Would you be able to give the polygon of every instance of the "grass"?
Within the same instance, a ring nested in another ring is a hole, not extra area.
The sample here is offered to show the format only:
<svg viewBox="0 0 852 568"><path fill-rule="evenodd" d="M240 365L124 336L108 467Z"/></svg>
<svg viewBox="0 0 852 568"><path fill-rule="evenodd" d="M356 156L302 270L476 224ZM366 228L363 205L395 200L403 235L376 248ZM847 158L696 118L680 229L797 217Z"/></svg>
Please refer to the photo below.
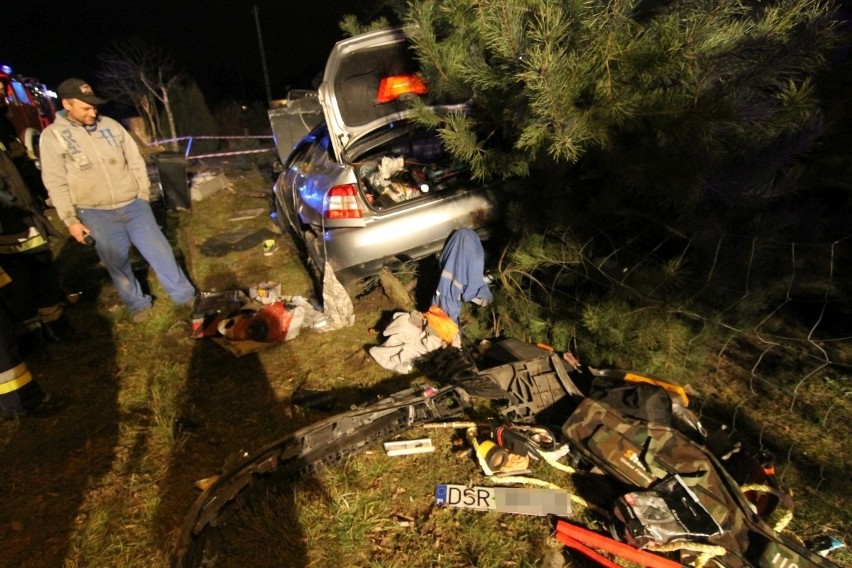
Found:
<svg viewBox="0 0 852 568"><path fill-rule="evenodd" d="M191 339L153 274L147 277L157 301L150 321L133 326L92 251L73 243L57 243L57 261L69 290L83 290L83 300L67 311L77 327L90 335L78 343L50 344L30 358L30 366L44 387L70 401L62 412L46 419L0 422L0 568L58 567L119 568L166 566L183 519L198 494L194 483L217 473L227 460L242 450L253 450L330 414L290 404L290 396L298 387L335 392L337 412L408 384L374 363L364 349L379 342L373 330L394 307L378 290L356 301L356 325L326 334L304 330L296 339L238 359L208 339ZM435 454L389 458L380 449L319 472L295 484L261 487L239 505L223 531L223 566L357 566L383 568L434 566L520 567L561 565L560 549L550 537L546 519L436 508L431 497L436 483L487 483L469 457L452 451L451 431L412 431L411 437L433 437ZM218 257L204 256L200 247L209 239L223 233L273 229L264 214L245 221L230 221L237 211L266 206L265 183L257 170L235 163L208 165L226 170L232 186L165 220L166 231L176 243L193 281L202 291L242 290L267 279L281 282L284 294L309 295L313 285L287 236L278 235L279 249L273 256L262 256L259 245ZM830 484L820 491L804 490L794 526L801 535L827 531L849 537L848 478L845 485ZM727 374L709 378L702 388L729 410L748 393L747 374L732 368ZM848 437L842 438L844 421L839 417L830 422L841 437L827 436L836 446L818 450L816 458L830 464L832 456L848 456ZM814 480L792 466L784 479L793 487L814 488ZM534 472L571 491L571 477L539 466ZM845 387L809 382L823 400L836 399ZM810 438L821 436L818 424L805 416L800 430ZM757 410L755 422L772 415L772 407ZM852 567L852 557L843 553L834 559ZM835 410L841 418L849 412L847 400ZM797 425L788 425L784 437L797 433Z"/></svg>
<svg viewBox="0 0 852 568"><path fill-rule="evenodd" d="M544 519L436 508L431 506L436 484L460 480L480 484L488 483L471 468L472 462L466 455L450 453L450 433L442 432L432 436L437 448L434 454L388 458L380 449L335 468L322 469L317 475L277 493L266 491L254 496L231 520L228 541L234 545L229 554L228 566L268 566L277 546L283 548L296 566L336 566L343 557L350 565L384 567L436 566L539 566L552 548ZM296 540L288 529L297 518L302 532ZM259 557L250 553L264 547L269 553ZM246 564L247 556L259 562Z"/></svg>

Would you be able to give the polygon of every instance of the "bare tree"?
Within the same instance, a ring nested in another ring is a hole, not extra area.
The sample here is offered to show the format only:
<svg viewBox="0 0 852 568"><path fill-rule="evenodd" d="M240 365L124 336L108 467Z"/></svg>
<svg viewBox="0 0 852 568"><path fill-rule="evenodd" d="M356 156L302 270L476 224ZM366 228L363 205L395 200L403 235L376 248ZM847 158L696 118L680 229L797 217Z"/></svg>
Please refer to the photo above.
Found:
<svg viewBox="0 0 852 568"><path fill-rule="evenodd" d="M174 60L163 53L160 49L137 38L132 38L117 43L109 52L99 55L102 65L96 75L101 84L101 90L112 99L128 103L134 107L144 119L151 135L155 140L163 134L159 111L161 104L166 114L171 139L177 138L175 120L169 97L169 89L180 81L180 74L176 71ZM170 148L177 151L177 142L173 141Z"/></svg>

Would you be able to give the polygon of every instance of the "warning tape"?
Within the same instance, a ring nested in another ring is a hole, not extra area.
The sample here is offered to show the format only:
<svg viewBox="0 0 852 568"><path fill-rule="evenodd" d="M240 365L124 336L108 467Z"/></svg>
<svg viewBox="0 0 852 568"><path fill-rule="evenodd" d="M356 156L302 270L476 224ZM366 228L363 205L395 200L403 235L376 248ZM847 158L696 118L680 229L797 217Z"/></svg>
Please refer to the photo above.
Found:
<svg viewBox="0 0 852 568"><path fill-rule="evenodd" d="M196 159L216 157L221 157L238 155L263 153L277 151L273 146L268 148L265 148L250 150L223 152L203 154L197 155L187 156L186 159Z"/></svg>
<svg viewBox="0 0 852 568"><path fill-rule="evenodd" d="M171 142L188 141L184 154L184 159L196 159L265 153L277 151L275 147L268 147L256 149L227 151L228 152L216 152L204 154L190 155L194 140L224 140L275 139L270 135L246 135L244 136L187 136L155 141L150 143L149 146L166 144Z"/></svg>
<svg viewBox="0 0 852 568"><path fill-rule="evenodd" d="M253 135L231 136L219 136L205 135L203 136L186 136L149 142L148 145L153 146L174 142L189 140L201 140L220 139L224 140L247 139L272 139L275 137L271 135Z"/></svg>

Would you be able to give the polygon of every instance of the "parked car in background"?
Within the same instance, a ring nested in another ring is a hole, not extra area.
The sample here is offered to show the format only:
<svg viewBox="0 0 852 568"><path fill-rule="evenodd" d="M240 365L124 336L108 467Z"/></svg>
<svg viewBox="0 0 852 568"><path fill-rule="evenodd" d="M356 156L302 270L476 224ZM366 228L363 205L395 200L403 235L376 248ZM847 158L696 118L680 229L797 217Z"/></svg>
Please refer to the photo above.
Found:
<svg viewBox="0 0 852 568"><path fill-rule="evenodd" d="M279 222L304 241L309 257L320 271L327 263L345 287L378 273L383 266L424 258L440 251L450 234L458 228L472 228L487 239L487 224L494 211L490 187L472 181L468 166L450 157L437 133L412 122L407 99L418 96L431 105L427 88L417 74L417 67L409 44L400 28L367 33L337 42L331 53L317 94L301 92L284 107L269 112L283 168L273 188L273 199ZM442 104L448 110L463 110L463 104Z"/></svg>

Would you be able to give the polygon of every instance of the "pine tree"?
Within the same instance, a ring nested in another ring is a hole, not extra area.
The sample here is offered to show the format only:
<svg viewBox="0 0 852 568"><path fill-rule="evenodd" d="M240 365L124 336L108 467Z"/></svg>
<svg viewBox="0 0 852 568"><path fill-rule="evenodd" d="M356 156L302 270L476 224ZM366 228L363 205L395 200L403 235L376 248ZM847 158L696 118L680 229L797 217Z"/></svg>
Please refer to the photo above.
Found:
<svg viewBox="0 0 852 568"><path fill-rule="evenodd" d="M436 93L471 93L475 119L453 116L444 120L444 133L453 149L470 159L480 177L524 172L531 161L544 155L574 163L591 148L609 148L626 136L656 136L657 145L667 143L666 135L681 140L685 132L711 155L723 146L749 147L808 127L816 111L811 78L837 40L832 12L826 4L812 0L786 0L748 5L734 0L702 0L586 2L549 0L420 0L412 2L406 15L410 32L431 88Z"/></svg>
<svg viewBox="0 0 852 568"><path fill-rule="evenodd" d="M441 117L421 107L420 121L438 128L450 151L470 164L477 179L504 179L508 214L502 219L497 331L570 349L581 327L587 356L595 362L673 371L692 366L699 342L726 328L707 313L727 307L742 288L706 284L719 273L714 261L719 232L731 230L764 237L781 234L790 226L776 214L798 190L799 161L825 130L814 85L842 36L831 3L818 0L733 1L729 0L591 0L413 0L404 15L407 29L433 95L469 96L471 112ZM760 283L759 291L724 314L727 319L758 313L779 282L772 280L774 258L730 250Z"/></svg>

